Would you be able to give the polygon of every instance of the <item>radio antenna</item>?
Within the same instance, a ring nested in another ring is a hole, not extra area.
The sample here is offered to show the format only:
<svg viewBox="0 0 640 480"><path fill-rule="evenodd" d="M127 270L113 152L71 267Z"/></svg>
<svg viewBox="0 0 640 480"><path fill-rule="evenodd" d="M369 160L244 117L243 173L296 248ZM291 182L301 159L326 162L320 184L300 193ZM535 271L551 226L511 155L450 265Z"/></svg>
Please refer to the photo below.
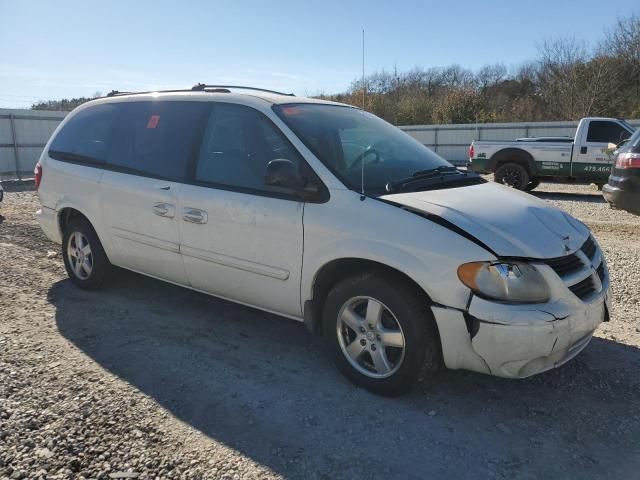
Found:
<svg viewBox="0 0 640 480"><path fill-rule="evenodd" d="M364 110L365 108L365 99L366 95L365 78L365 31L363 28L362 33L362 106Z"/></svg>
<svg viewBox="0 0 640 480"><path fill-rule="evenodd" d="M362 33L362 92L362 104L363 112L365 109L366 90L365 83L365 31L363 28ZM364 172L365 156L366 146L362 152L361 163L361 195L360 200L364 202L365 197L364 184Z"/></svg>

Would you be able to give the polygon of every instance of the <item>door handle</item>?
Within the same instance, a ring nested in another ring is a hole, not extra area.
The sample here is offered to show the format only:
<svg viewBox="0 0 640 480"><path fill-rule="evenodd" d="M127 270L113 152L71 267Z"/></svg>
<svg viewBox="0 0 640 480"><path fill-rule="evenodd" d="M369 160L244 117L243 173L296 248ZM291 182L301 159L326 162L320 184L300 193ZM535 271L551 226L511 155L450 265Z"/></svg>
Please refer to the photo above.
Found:
<svg viewBox="0 0 640 480"><path fill-rule="evenodd" d="M156 215L168 218L173 218L175 215L175 206L167 203L160 202L153 205L153 211Z"/></svg>
<svg viewBox="0 0 640 480"><path fill-rule="evenodd" d="M586 154L587 152L587 148L588 147L585 146L581 147L580 153L582 154Z"/></svg>
<svg viewBox="0 0 640 480"><path fill-rule="evenodd" d="M208 217L206 212L198 209L190 208L185 208L183 214L183 220L188 222L198 224L203 224L207 223Z"/></svg>

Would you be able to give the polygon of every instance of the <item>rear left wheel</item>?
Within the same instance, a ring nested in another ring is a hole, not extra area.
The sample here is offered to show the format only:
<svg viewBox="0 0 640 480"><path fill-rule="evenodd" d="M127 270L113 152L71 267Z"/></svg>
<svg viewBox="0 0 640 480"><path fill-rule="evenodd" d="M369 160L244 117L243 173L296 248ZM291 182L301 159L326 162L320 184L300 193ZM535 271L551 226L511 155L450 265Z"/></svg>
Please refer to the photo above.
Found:
<svg viewBox="0 0 640 480"><path fill-rule="evenodd" d="M62 252L65 267L70 278L78 287L85 289L95 289L102 285L110 265L102 246L92 226L86 219L76 218L70 221L63 235L63 243Z"/></svg>
<svg viewBox="0 0 640 480"><path fill-rule="evenodd" d="M497 169L494 175L494 180L499 183L521 190L525 190L530 180L528 172L522 165L515 163L505 163Z"/></svg>
<svg viewBox="0 0 640 480"><path fill-rule="evenodd" d="M540 180L539 180L535 178L533 179L531 179L528 184L525 188L525 191L531 191L538 187L540 184Z"/></svg>

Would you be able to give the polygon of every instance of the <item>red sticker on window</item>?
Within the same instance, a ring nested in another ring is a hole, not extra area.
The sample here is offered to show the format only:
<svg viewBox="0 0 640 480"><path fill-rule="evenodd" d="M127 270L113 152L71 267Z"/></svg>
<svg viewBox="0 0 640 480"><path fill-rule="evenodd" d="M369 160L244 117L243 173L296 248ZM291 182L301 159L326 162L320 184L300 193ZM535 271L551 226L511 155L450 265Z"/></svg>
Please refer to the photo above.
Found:
<svg viewBox="0 0 640 480"><path fill-rule="evenodd" d="M152 115L149 119L147 126L148 129L155 129L157 126L159 122L160 116L158 115Z"/></svg>
<svg viewBox="0 0 640 480"><path fill-rule="evenodd" d="M291 116L298 115L302 113L298 108L294 107L284 107L283 109L282 107L282 112L287 116Z"/></svg>

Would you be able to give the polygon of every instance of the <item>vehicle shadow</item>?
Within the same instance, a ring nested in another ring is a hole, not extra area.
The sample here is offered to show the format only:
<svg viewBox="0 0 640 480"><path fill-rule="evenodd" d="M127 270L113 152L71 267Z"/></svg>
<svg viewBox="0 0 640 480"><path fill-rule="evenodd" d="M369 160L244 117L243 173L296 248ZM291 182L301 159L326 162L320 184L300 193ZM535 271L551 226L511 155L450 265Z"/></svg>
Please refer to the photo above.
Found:
<svg viewBox="0 0 640 480"><path fill-rule="evenodd" d="M18 192L35 191L35 186L33 180L20 180L22 181L15 180L10 181L3 181L2 185L5 192Z"/></svg>
<svg viewBox="0 0 640 480"><path fill-rule="evenodd" d="M552 192L534 191L528 193L541 199L564 201L576 201L592 203L607 203L600 192L584 193L560 192Z"/></svg>
<svg viewBox="0 0 640 480"><path fill-rule="evenodd" d="M288 478L550 478L632 478L640 467L640 418L638 374L640 367L640 349L598 338L576 359L562 368L518 382L460 371L440 371L408 395L393 399L379 397L350 385L332 366L321 339L310 335L302 324L120 270L105 289L99 292L80 291L67 280L56 283L49 291L49 300L55 307L58 332L102 367L135 387L178 419Z"/></svg>

